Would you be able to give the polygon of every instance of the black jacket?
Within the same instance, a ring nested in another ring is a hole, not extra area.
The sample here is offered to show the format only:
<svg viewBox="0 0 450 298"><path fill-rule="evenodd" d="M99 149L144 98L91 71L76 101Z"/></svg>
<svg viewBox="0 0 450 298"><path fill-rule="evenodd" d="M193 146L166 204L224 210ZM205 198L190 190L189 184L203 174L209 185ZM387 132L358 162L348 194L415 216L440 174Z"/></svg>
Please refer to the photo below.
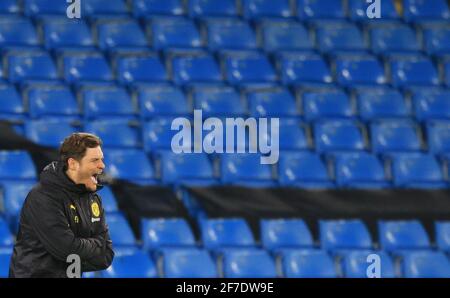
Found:
<svg viewBox="0 0 450 298"><path fill-rule="evenodd" d="M9 277L67 277L66 270L71 263L67 262L67 257L71 254L77 254L81 260L81 272L103 270L110 266L114 255L107 225L105 219L100 197L96 193L88 191L84 185L77 185L69 179L60 163L54 161L44 169L40 176L40 181L29 193L22 208L18 233L10 265Z"/></svg>

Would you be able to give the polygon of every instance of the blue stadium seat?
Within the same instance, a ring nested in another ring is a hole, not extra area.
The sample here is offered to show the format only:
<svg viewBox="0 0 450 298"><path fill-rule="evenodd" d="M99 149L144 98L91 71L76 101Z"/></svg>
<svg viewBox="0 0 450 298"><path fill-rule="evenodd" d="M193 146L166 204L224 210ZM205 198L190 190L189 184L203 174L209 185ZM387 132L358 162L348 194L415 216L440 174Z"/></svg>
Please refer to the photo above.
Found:
<svg viewBox="0 0 450 298"><path fill-rule="evenodd" d="M447 87L450 87L450 57L443 61L442 66L444 73L443 72L444 78L444 82Z"/></svg>
<svg viewBox="0 0 450 298"><path fill-rule="evenodd" d="M403 0L403 4L404 10L403 16L406 21L415 21L423 19L450 19L450 10L448 4L445 0L431 0L427 1L417 0Z"/></svg>
<svg viewBox="0 0 450 298"><path fill-rule="evenodd" d="M320 22L315 25L317 43L319 50L323 52L344 51L362 51L367 48L362 33L355 24L344 22L333 22L327 21L325 22Z"/></svg>
<svg viewBox="0 0 450 298"><path fill-rule="evenodd" d="M387 80L383 66L379 60L374 56L365 54L353 55L347 54L349 55L338 55L334 61L336 69L337 82L344 86L349 86L361 84L362 85L371 85L384 84Z"/></svg>
<svg viewBox="0 0 450 298"><path fill-rule="evenodd" d="M0 64L0 83L3 83L4 82L3 78L4 80L4 74L3 65Z"/></svg>
<svg viewBox="0 0 450 298"><path fill-rule="evenodd" d="M97 278L101 277L100 273L97 271L91 271L89 272L83 272L81 278Z"/></svg>
<svg viewBox="0 0 450 298"><path fill-rule="evenodd" d="M333 89L323 88L325 89L311 90L307 90L301 95L303 116L308 121L324 118L337 118L342 117L344 118L353 116L355 111L349 96L341 89Z"/></svg>
<svg viewBox="0 0 450 298"><path fill-rule="evenodd" d="M1 216L0 219L0 246L11 246L14 244L14 240L7 223Z"/></svg>
<svg viewBox="0 0 450 298"><path fill-rule="evenodd" d="M102 272L102 277L107 278L148 278L157 277L157 270L156 266L150 256L144 252L138 249L134 248L121 248L119 249L115 249L115 253L113 261L110 267L103 271Z"/></svg>
<svg viewBox="0 0 450 298"><path fill-rule="evenodd" d="M0 278L7 278L9 274L9 269L10 261L12 253L12 248L8 248L0 248Z"/></svg>
<svg viewBox="0 0 450 298"><path fill-rule="evenodd" d="M107 61L102 53L94 51L65 51L60 54L58 62L62 70L62 73L65 80L70 83L74 83L78 81L109 81L113 79L112 73Z"/></svg>
<svg viewBox="0 0 450 298"><path fill-rule="evenodd" d="M154 178L154 173L152 165L150 161L143 151L131 149L124 150L116 149L104 149L105 164L107 165L106 170L111 175L116 178L128 180L132 182L152 183L151 179Z"/></svg>
<svg viewBox="0 0 450 298"><path fill-rule="evenodd" d="M279 69L281 69L281 80L283 84L289 84L305 82L309 82L332 83L332 78L329 68L322 56L318 54L306 52L305 53L299 52L293 52L289 53L285 52L277 55L278 59Z"/></svg>
<svg viewBox="0 0 450 298"><path fill-rule="evenodd" d="M121 214L108 214L106 221L109 227L110 237L115 247L126 246L135 246L136 242L135 238L126 218Z"/></svg>
<svg viewBox="0 0 450 298"><path fill-rule="evenodd" d="M412 28L404 24L393 22L379 22L368 25L372 51L376 54L382 54L394 52L415 52L420 50L421 48L417 38L416 33Z"/></svg>
<svg viewBox="0 0 450 298"><path fill-rule="evenodd" d="M61 145L65 137L77 131L76 127L72 126L70 121L66 121L61 119L41 119L39 120L30 120L26 121L24 125L25 135L28 139L40 145L52 147L56 149Z"/></svg>
<svg viewBox="0 0 450 298"><path fill-rule="evenodd" d="M283 118L279 120L278 125L271 123L267 125L271 128L273 124L273 126L278 128L278 145L280 150L307 150L310 146L310 142L308 134L306 130L307 129L305 125L295 119L289 119ZM266 133L260 136L259 144L271 144L271 138L272 134L277 134L270 129L266 135ZM273 118L271 121L274 122Z"/></svg>
<svg viewBox="0 0 450 298"><path fill-rule="evenodd" d="M213 167L206 154L178 154L174 153L170 150L165 151L160 151L156 154L161 166L161 179L163 183L174 184L195 184L196 181L213 182L214 178Z"/></svg>
<svg viewBox="0 0 450 298"><path fill-rule="evenodd" d="M180 116L189 114L192 111L187 99L181 89L173 86L165 85L143 85L137 87L134 94L137 99L139 104L141 117L145 119L162 116Z"/></svg>
<svg viewBox="0 0 450 298"><path fill-rule="evenodd" d="M278 180L281 185L303 185L309 183L313 183L316 185L323 185L323 188L331 188L332 185L328 171L327 166L320 156L311 152L283 152L280 155Z"/></svg>
<svg viewBox="0 0 450 298"><path fill-rule="evenodd" d="M278 17L285 18L293 16L291 4L290 0L282 0L278 1L266 0L242 0L242 12L244 17L247 18L273 17Z"/></svg>
<svg viewBox="0 0 450 298"><path fill-rule="evenodd" d="M258 117L294 117L299 116L299 113L294 96L290 93L288 89L284 88L272 88L268 89L249 91L247 94L247 100L249 108L249 112L251 116Z"/></svg>
<svg viewBox="0 0 450 298"><path fill-rule="evenodd" d="M430 88L424 88L413 91L412 96L412 100L415 110L415 115L418 120L441 119L450 119L450 103L448 99L450 95L450 90L446 89Z"/></svg>
<svg viewBox="0 0 450 298"><path fill-rule="evenodd" d="M110 15L118 14L119 15L123 15L128 13L128 9L125 1L121 0L91 0L87 1L81 1L82 15L87 16Z"/></svg>
<svg viewBox="0 0 450 298"><path fill-rule="evenodd" d="M422 29L424 41L424 45L426 52L430 55L445 54L450 52L450 26L447 22L438 23L422 24Z"/></svg>
<svg viewBox="0 0 450 298"><path fill-rule="evenodd" d="M242 100L240 95L233 87L199 87L193 89L192 96L194 109L201 109L204 117L218 116L219 117L224 116L231 117L242 116L246 112L243 100Z"/></svg>
<svg viewBox="0 0 450 298"><path fill-rule="evenodd" d="M96 192L101 196L102 202L102 208L103 206L105 212L110 213L114 213L119 211L118 205L117 204L116 199L110 187L109 186L105 186L100 190Z"/></svg>
<svg viewBox="0 0 450 298"><path fill-rule="evenodd" d="M435 223L436 243L439 249L446 252L450 252L450 221L438 221Z"/></svg>
<svg viewBox="0 0 450 298"><path fill-rule="evenodd" d="M191 229L185 219L181 218L158 218L156 219L142 219L141 224L141 236L143 243L143 248L146 250L153 250L165 247L172 247L195 246L195 239Z"/></svg>
<svg viewBox="0 0 450 298"><path fill-rule="evenodd" d="M95 24L95 29L98 46L102 49L107 49L119 47L145 47L148 45L145 34L141 29L139 25L135 20L127 18L121 18L117 19L111 18L107 18L103 19L98 19Z"/></svg>
<svg viewBox="0 0 450 298"><path fill-rule="evenodd" d="M308 228L302 219L265 219L260 221L261 231L261 239L262 245L265 249L272 250L305 247L313 247L313 238Z"/></svg>
<svg viewBox="0 0 450 298"><path fill-rule="evenodd" d="M356 21L369 22L374 20L367 17L367 13L368 4L366 0L349 0L348 4L349 16L351 20ZM399 19L399 14L395 7L394 0L384 0L382 5L380 7L381 11L380 12L383 19Z"/></svg>
<svg viewBox="0 0 450 298"><path fill-rule="evenodd" d="M172 118L155 118L148 122L144 123L143 128L143 140L144 148L146 152L150 152L159 149L170 149L171 147L172 138L177 134L178 130L171 130ZM192 147L192 143L190 144L185 143L183 148L188 152Z"/></svg>
<svg viewBox="0 0 450 298"><path fill-rule="evenodd" d="M335 159L336 181L339 186L350 187L358 187L358 185L363 185L366 187L372 186L373 187L387 187L388 185L384 167L381 161L374 155L362 152L360 153L344 153L335 155Z"/></svg>
<svg viewBox="0 0 450 298"><path fill-rule="evenodd" d="M259 27L262 40L262 45L265 50L270 52L284 50L310 50L314 47L310 36L306 28L300 23L290 20L263 20Z"/></svg>
<svg viewBox="0 0 450 298"><path fill-rule="evenodd" d="M411 106L409 102L404 99L402 93L395 89L382 87L367 87L365 88L357 88L354 93L356 98L360 117L364 120L371 120L379 118L383 118L406 117L411 115Z"/></svg>
<svg viewBox="0 0 450 298"><path fill-rule="evenodd" d="M112 85L98 85L93 84L89 85L84 85L79 91L79 96L83 102L84 110L84 117L87 119L100 119L106 117L126 117L130 118L136 114L136 110L134 104L125 88Z"/></svg>
<svg viewBox="0 0 450 298"><path fill-rule="evenodd" d="M163 1L159 0L133 0L132 3L132 8L134 16L140 17L152 15L180 15L185 13L184 6L184 0L167 0Z"/></svg>
<svg viewBox="0 0 450 298"><path fill-rule="evenodd" d="M8 71L7 75L10 82L17 83L26 80L53 80L58 78L56 67L49 53L40 50L32 51L27 50L13 51L12 50L7 52L4 57Z"/></svg>
<svg viewBox="0 0 450 298"><path fill-rule="evenodd" d="M396 87L404 87L418 85L438 85L439 81L438 72L435 66L429 57L418 55L395 55L390 58L389 62L391 70L391 78L392 84Z"/></svg>
<svg viewBox="0 0 450 298"><path fill-rule="evenodd" d="M372 240L368 230L364 223L360 220L319 220L321 248L328 250L349 249L357 249L372 248Z"/></svg>
<svg viewBox="0 0 450 298"><path fill-rule="evenodd" d="M25 112L25 108L21 97L18 93L16 89L13 85L1 84L0 82L0 98L2 98L2 103L0 106L0 119L18 119L23 118Z"/></svg>
<svg viewBox="0 0 450 298"><path fill-rule="evenodd" d="M9 222L9 226L11 230L14 234L18 228L19 218L20 212L24 201L29 192L36 183L33 181L7 181L9 182L0 185L0 191L3 197L3 203L2 201L4 211L5 219Z"/></svg>
<svg viewBox="0 0 450 298"><path fill-rule="evenodd" d="M434 156L420 153L405 153L392 156L392 165L394 181L394 185L402 187L427 188L443 188L448 187L448 184L444 182L443 171L439 163Z"/></svg>
<svg viewBox="0 0 450 298"><path fill-rule="evenodd" d="M419 126L415 122L408 120L379 120L371 123L370 127L372 146L372 150L375 152L380 153L396 151L416 151L421 150L422 146L421 141L421 131Z"/></svg>
<svg viewBox="0 0 450 298"><path fill-rule="evenodd" d="M256 39L254 31L247 22L232 18L211 18L205 20L204 25L207 32L207 45L210 50L237 49L252 49L256 48Z"/></svg>
<svg viewBox="0 0 450 298"><path fill-rule="evenodd" d="M25 151L8 151L2 150L0 153L0 180L7 180L15 179L13 180L21 179L36 180L36 172L35 167L30 155Z"/></svg>
<svg viewBox="0 0 450 298"><path fill-rule="evenodd" d="M344 4L342 0L331 1L327 0L296 0L297 8L297 14L300 19L304 20L319 19L323 19L344 18L345 16Z"/></svg>
<svg viewBox="0 0 450 298"><path fill-rule="evenodd" d="M365 142L363 128L358 122L350 120L329 120L325 121L319 121L314 124L314 137L316 150L320 152L327 151L352 150L361 150L366 147Z"/></svg>
<svg viewBox="0 0 450 298"><path fill-rule="evenodd" d="M215 16L236 16L238 12L237 11L238 6L236 0L225 0L221 1L207 0L189 0L189 15L192 17Z"/></svg>
<svg viewBox="0 0 450 298"><path fill-rule="evenodd" d="M186 52L174 56L171 60L173 81L177 84L181 85L189 83L202 82L221 82L222 76L218 66L214 58L210 54L203 52L190 53Z"/></svg>
<svg viewBox="0 0 450 298"><path fill-rule="evenodd" d="M58 17L54 16L52 17L42 18L40 22L43 33L43 38L44 44L47 49L52 49L62 47L93 47L94 43L90 29L84 20L68 19L65 17Z"/></svg>
<svg viewBox="0 0 450 298"><path fill-rule="evenodd" d="M166 278L214 278L218 277L217 269L212 258L208 252L209 251L192 248L189 249L185 248L183 249L164 249L161 251L162 259L162 276Z"/></svg>
<svg viewBox="0 0 450 298"><path fill-rule="evenodd" d="M274 82L277 78L275 71L268 59L264 54L258 52L242 51L240 52L228 52L223 54L222 59L226 75L226 80L231 84L236 84L258 82Z"/></svg>
<svg viewBox="0 0 450 298"><path fill-rule="evenodd" d="M5 0L1 2L0 7L0 13L3 14L16 14L22 12L22 8L20 4L17 0Z"/></svg>
<svg viewBox="0 0 450 298"><path fill-rule="evenodd" d="M24 97L29 104L28 112L31 118L55 117L60 118L76 118L80 113L78 103L75 97L68 86L60 84L36 84L34 85L28 85L24 90Z"/></svg>
<svg viewBox="0 0 450 298"><path fill-rule="evenodd" d="M382 249L389 251L395 250L414 249L424 249L429 248L430 244L429 238L424 228L420 222L416 220L406 220L402 221L380 221L378 225L379 233L379 239Z"/></svg>
<svg viewBox="0 0 450 298"><path fill-rule="evenodd" d="M429 121L426 126L427 130L428 148L430 152L435 153L441 153L450 152L450 121Z"/></svg>
<svg viewBox="0 0 450 298"><path fill-rule="evenodd" d="M255 245L254 237L247 223L244 219L236 218L222 218L218 219L206 219L200 222L200 228L202 240L204 247L211 250L234 247L250 247Z"/></svg>
<svg viewBox="0 0 450 298"><path fill-rule="evenodd" d="M223 154L221 157L221 181L226 184L240 184L238 185L250 184L270 185L273 183L272 176L272 169L270 165L266 164L261 164L260 154L244 153L242 154Z"/></svg>
<svg viewBox="0 0 450 298"><path fill-rule="evenodd" d="M86 124L84 130L90 133L92 133L100 137L103 143L103 148L132 148L140 146L139 132L137 128L130 125L128 120L116 120L108 119L106 120L100 120L92 121Z"/></svg>
<svg viewBox="0 0 450 298"><path fill-rule="evenodd" d="M384 251L358 250L351 250L340 254L341 260L341 264L343 273L346 278L368 278L367 273L368 265L371 265L368 261L368 257L373 254L378 256L380 259L380 278L392 278L396 277L396 273L394 263L390 256Z"/></svg>
<svg viewBox="0 0 450 298"><path fill-rule="evenodd" d="M450 278L450 262L447 256L443 252L435 251L416 251L414 252L406 252L402 254L402 266L403 276L406 278Z"/></svg>
<svg viewBox="0 0 450 298"><path fill-rule="evenodd" d="M282 253L282 264L284 277L291 278L333 278L337 277L337 271L333 259L325 251L308 249L303 249L299 250L288 250Z"/></svg>
<svg viewBox="0 0 450 298"><path fill-rule="evenodd" d="M228 278L273 278L277 277L275 262L266 250L250 249L236 249L234 250L228 250L223 253L223 277Z"/></svg>
<svg viewBox="0 0 450 298"><path fill-rule="evenodd" d="M32 23L29 19L7 15L2 15L0 22L0 46L35 46L39 44L38 36L34 27Z"/></svg>
<svg viewBox="0 0 450 298"><path fill-rule="evenodd" d="M24 12L26 16L47 15L53 14L56 15L65 15L67 8L67 2L61 1L56 2L53 0L24 0L23 2L24 8Z"/></svg>
<svg viewBox="0 0 450 298"><path fill-rule="evenodd" d="M167 80L167 73L164 65L156 53L149 52L142 52L138 53L128 53L118 54L115 58L114 62L117 79L120 83L124 83L126 84L140 82L152 82L156 81L158 82Z"/></svg>
<svg viewBox="0 0 450 298"><path fill-rule="evenodd" d="M194 22L189 19L180 17L160 17L156 18L152 18L147 30L151 31L152 41L152 45L154 49L177 48L193 48L202 46L202 38Z"/></svg>

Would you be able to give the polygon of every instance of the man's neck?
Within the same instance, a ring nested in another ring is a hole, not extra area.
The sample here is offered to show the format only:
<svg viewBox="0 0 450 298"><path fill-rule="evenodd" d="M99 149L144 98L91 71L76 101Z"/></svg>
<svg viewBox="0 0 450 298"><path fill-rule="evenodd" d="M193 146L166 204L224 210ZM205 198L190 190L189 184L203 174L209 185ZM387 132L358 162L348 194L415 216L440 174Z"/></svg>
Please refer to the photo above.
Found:
<svg viewBox="0 0 450 298"><path fill-rule="evenodd" d="M74 173L72 172L68 169L65 172L67 177L75 184L79 184L79 183L76 178Z"/></svg>

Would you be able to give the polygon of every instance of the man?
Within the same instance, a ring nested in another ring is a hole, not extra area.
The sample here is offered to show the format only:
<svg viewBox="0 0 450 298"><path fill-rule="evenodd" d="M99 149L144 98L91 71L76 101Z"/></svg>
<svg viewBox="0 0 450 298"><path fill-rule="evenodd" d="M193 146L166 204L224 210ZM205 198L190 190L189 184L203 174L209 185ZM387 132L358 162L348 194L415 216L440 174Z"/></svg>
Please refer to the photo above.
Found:
<svg viewBox="0 0 450 298"><path fill-rule="evenodd" d="M100 198L95 192L101 187L98 182L98 177L103 171L105 167L100 139L92 134L84 133L74 133L65 139L60 148L60 161L49 164L40 175L40 181L28 194L21 211L19 229L10 265L9 277L67 277L68 266L72 266L72 258L68 263L68 256L74 254L79 256L81 263L80 272L94 271L106 269L111 264L114 254Z"/></svg>

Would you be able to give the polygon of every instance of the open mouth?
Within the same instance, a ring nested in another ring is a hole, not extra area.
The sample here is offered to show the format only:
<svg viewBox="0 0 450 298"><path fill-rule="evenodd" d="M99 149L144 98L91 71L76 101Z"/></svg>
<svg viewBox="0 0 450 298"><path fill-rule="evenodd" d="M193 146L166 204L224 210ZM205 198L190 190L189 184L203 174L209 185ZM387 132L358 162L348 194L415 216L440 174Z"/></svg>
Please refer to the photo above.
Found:
<svg viewBox="0 0 450 298"><path fill-rule="evenodd" d="M101 173L97 173L91 176L91 178L92 182L97 185L98 183L98 177L100 174Z"/></svg>

